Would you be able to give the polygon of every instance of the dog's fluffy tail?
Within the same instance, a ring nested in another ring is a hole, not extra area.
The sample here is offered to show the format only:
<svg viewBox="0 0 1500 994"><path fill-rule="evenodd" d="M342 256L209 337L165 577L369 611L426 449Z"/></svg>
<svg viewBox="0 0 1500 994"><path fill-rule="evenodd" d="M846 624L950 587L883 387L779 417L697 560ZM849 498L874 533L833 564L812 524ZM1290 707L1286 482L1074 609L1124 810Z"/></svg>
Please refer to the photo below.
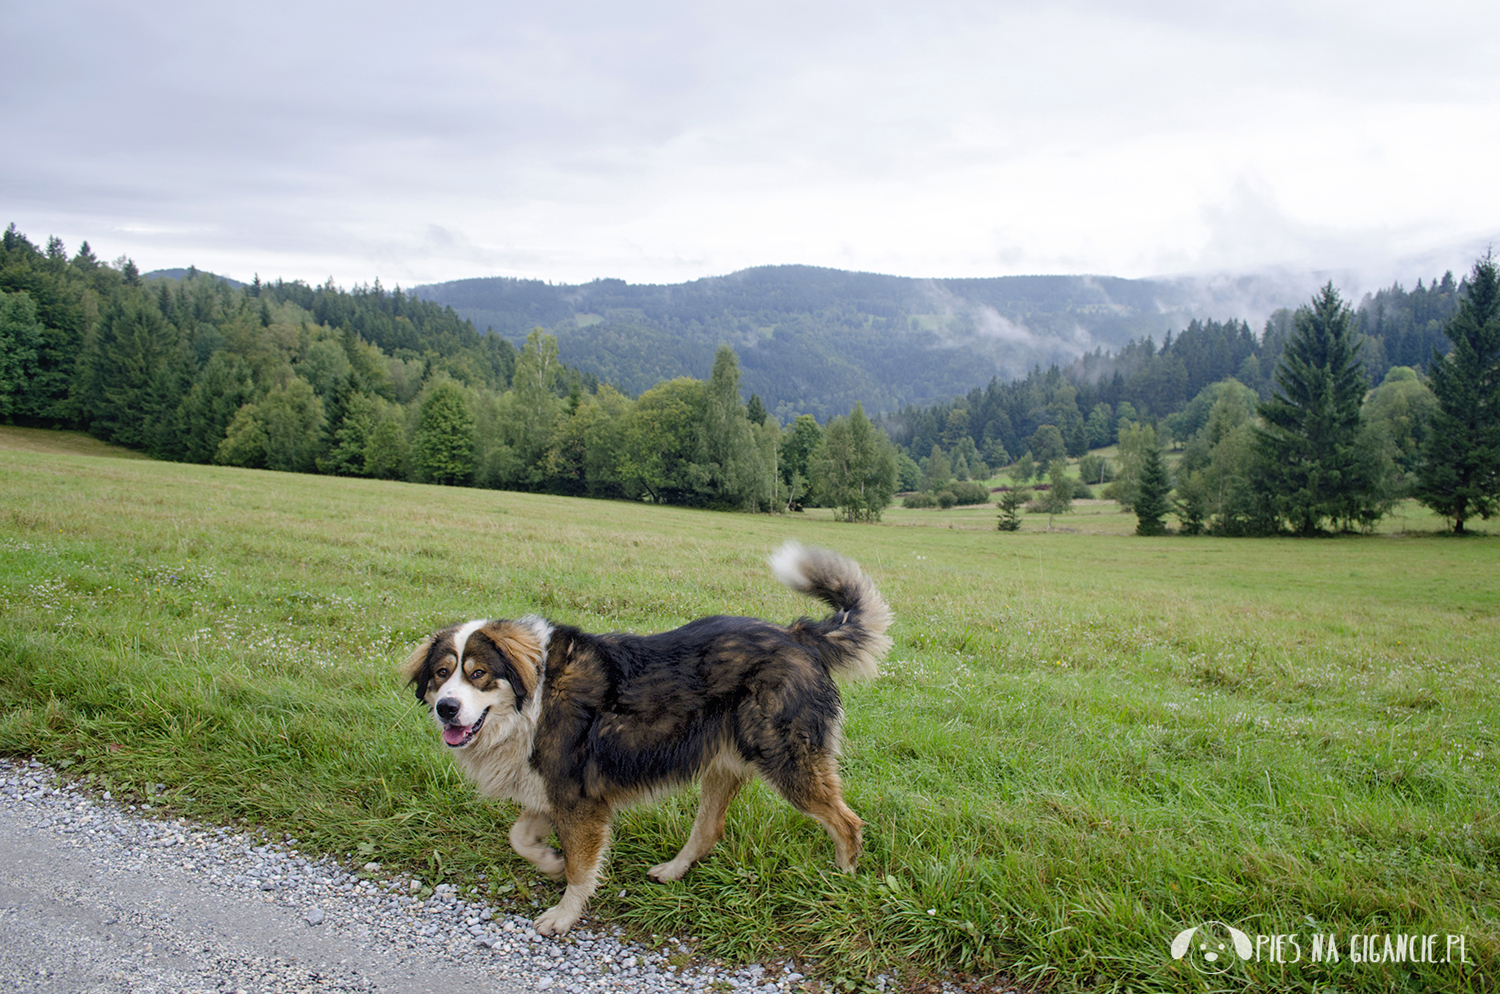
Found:
<svg viewBox="0 0 1500 994"><path fill-rule="evenodd" d="M788 587L826 602L835 612L822 622L802 620L791 629L830 669L854 678L871 678L877 675L879 663L892 646L892 640L885 634L892 621L891 610L873 583L854 562L826 549L804 546L790 540L770 556L770 565L777 578Z"/></svg>

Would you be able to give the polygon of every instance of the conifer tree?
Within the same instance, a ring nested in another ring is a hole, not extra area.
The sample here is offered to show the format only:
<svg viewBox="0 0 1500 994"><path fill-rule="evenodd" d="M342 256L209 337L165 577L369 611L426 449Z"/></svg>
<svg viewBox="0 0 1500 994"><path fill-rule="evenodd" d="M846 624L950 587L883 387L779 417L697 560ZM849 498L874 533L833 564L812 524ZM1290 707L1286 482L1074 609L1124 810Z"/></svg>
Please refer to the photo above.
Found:
<svg viewBox="0 0 1500 994"><path fill-rule="evenodd" d="M219 446L225 437L228 426L241 406L251 400L254 390L251 368L240 356L220 350L211 357L179 405L176 414L176 425L183 445L182 458L191 462L205 463L213 461Z"/></svg>
<svg viewBox="0 0 1500 994"><path fill-rule="evenodd" d="M1370 524L1379 517L1380 499L1374 465L1359 448L1360 409L1367 387L1351 312L1330 283L1294 315L1294 329L1274 375L1277 391L1258 408L1264 424L1256 434L1261 461L1257 478L1262 497L1272 517L1304 535L1317 533L1327 521L1347 528L1355 523Z"/></svg>
<svg viewBox="0 0 1500 994"><path fill-rule="evenodd" d="M175 327L166 322L150 297L134 294L109 311L96 333L87 339L80 360L80 374L75 389L89 431L106 442L141 448L148 440L148 427L175 410L182 397L169 398L156 388L161 368L172 359L178 339Z"/></svg>
<svg viewBox="0 0 1500 994"><path fill-rule="evenodd" d="M1464 534L1466 520L1477 515L1487 520L1500 506L1500 275L1491 252L1475 264L1468 283L1468 292L1445 330L1453 346L1447 357L1434 353L1429 369L1432 392L1438 403L1423 449L1425 459L1414 491L1419 501L1453 522L1455 534Z"/></svg>
<svg viewBox="0 0 1500 994"><path fill-rule="evenodd" d="M475 471L475 419L461 387L448 379L433 387L421 404L419 424L413 436L410 457L414 474L422 481L450 485L461 485L469 482Z"/></svg>
<svg viewBox="0 0 1500 994"><path fill-rule="evenodd" d="M999 509L998 530L1010 532L1019 531L1021 526L1020 512L1031 496L1030 488L1016 487L1003 492L997 502Z"/></svg>
<svg viewBox="0 0 1500 994"><path fill-rule="evenodd" d="M30 379L35 376L39 349L45 330L37 318L35 305L28 293L0 293L0 417L9 417L16 405L15 400Z"/></svg>
<svg viewBox="0 0 1500 994"><path fill-rule="evenodd" d="M1172 508L1168 496L1171 490L1171 481L1153 434L1152 443L1144 448L1133 508L1138 520L1136 534L1149 536L1165 534L1165 527L1162 520Z"/></svg>

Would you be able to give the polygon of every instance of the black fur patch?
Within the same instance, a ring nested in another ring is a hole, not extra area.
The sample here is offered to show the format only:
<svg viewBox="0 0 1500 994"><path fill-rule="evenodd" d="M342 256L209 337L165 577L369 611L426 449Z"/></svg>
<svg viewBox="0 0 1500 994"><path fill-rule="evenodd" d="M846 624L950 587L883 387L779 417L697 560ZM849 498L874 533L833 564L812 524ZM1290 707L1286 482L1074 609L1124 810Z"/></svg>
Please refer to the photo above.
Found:
<svg viewBox="0 0 1500 994"><path fill-rule="evenodd" d="M552 790L572 796L552 798L560 806L681 784L694 779L713 756L726 747L784 791L808 775L811 764L835 748L842 712L839 691L826 666L787 630L757 619L718 616L701 619L673 631L645 636L622 634L593 635L567 625L554 628L549 645L549 660L531 763Z"/></svg>

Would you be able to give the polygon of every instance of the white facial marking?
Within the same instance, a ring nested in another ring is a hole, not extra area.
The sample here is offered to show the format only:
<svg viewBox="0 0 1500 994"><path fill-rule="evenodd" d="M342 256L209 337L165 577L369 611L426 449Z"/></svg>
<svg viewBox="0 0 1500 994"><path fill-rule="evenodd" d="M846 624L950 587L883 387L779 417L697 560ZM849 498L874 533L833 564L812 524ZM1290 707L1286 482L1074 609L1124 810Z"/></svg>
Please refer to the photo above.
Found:
<svg viewBox="0 0 1500 994"><path fill-rule="evenodd" d="M488 622L484 619L469 621L459 629L453 637L454 650L458 657L460 669L461 667L468 638Z"/></svg>
<svg viewBox="0 0 1500 994"><path fill-rule="evenodd" d="M437 688L435 701L450 699L459 702L460 708L451 724L466 726L476 723L484 712L494 701L485 701L482 693L464 678L463 656L469 637L488 622L483 619L467 622L452 637L453 650L456 658L452 674ZM443 720L434 713L434 717L441 726Z"/></svg>

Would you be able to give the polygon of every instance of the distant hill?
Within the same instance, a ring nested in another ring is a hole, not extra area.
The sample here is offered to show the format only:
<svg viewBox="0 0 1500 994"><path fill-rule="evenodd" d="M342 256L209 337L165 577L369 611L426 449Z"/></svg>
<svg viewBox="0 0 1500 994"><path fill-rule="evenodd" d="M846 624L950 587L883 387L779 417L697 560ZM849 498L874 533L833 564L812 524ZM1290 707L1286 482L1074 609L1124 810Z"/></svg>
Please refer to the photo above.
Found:
<svg viewBox="0 0 1500 994"><path fill-rule="evenodd" d="M190 267L186 268L158 269L143 274L142 278L147 280L162 279L182 280L192 274L202 275L227 282L232 287L237 289L247 285L240 281Z"/></svg>
<svg viewBox="0 0 1500 994"><path fill-rule="evenodd" d="M1092 276L1019 276L982 279L920 279L802 266L768 266L674 285L630 284L610 278L574 286L499 277L416 286L410 295L450 306L460 315L517 343L535 326L556 335L562 360L634 394L679 374L706 379L718 344L729 343L739 355L744 393L755 393L784 421L799 412L825 419L862 402L871 412L948 399L999 378L1022 377L1033 365L1066 364L1093 350L1116 351L1132 339L1156 338L1197 318L1262 320L1274 308L1302 304L1317 284L1316 278L1221 280L1137 280Z"/></svg>

